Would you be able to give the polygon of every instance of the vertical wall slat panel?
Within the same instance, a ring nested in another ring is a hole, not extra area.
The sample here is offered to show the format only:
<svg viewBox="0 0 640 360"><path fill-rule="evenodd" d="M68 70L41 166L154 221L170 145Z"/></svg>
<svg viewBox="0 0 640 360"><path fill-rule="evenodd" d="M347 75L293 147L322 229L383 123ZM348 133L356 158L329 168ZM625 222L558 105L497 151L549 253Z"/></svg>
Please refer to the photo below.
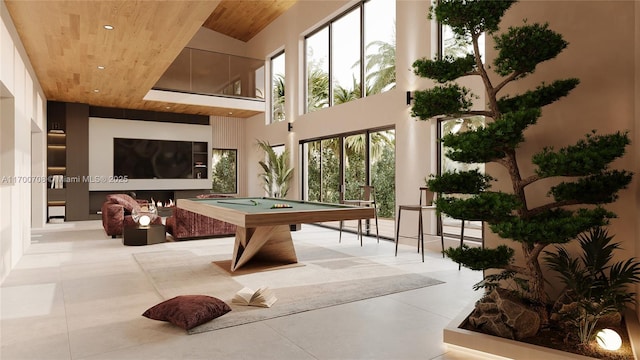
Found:
<svg viewBox="0 0 640 360"><path fill-rule="evenodd" d="M238 163L238 196L246 196L247 192L246 165L246 161L244 131L245 123L244 119L229 117L211 116L212 138L212 148L229 149L237 149Z"/></svg>

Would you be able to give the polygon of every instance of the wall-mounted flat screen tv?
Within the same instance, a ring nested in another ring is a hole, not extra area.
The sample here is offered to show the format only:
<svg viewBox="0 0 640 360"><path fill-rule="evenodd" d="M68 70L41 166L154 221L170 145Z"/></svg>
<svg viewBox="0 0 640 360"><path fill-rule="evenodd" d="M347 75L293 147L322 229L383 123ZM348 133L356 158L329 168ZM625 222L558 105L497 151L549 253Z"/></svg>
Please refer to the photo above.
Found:
<svg viewBox="0 0 640 360"><path fill-rule="evenodd" d="M192 142L186 141L156 140L124 138L114 138L114 167L113 172L114 176L126 176L130 179L171 179L192 178Z"/></svg>

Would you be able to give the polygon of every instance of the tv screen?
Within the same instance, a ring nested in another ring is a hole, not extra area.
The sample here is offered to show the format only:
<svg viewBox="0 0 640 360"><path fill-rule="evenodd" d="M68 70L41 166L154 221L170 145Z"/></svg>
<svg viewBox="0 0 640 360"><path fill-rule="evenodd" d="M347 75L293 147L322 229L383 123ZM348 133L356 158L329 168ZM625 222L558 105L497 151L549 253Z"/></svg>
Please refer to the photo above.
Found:
<svg viewBox="0 0 640 360"><path fill-rule="evenodd" d="M114 138L114 176L126 176L130 179L171 179L192 178L192 142L186 141L156 140L121 138Z"/></svg>

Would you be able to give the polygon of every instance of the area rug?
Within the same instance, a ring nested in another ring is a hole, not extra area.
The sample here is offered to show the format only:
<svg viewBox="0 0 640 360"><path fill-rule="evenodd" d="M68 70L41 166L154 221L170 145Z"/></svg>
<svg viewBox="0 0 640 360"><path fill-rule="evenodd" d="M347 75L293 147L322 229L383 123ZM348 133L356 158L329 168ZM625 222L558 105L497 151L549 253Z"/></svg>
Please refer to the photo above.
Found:
<svg viewBox="0 0 640 360"><path fill-rule="evenodd" d="M361 257L354 257L339 251L308 244L295 244L299 262L296 266L284 267L268 271L244 272L238 276L222 268L217 264L225 264L229 255L218 255L201 248L191 250L179 249L137 253L133 255L160 295L165 299L181 295L197 294L214 296L228 303L233 310L221 317L189 330L190 334L205 332L356 301L425 287L442 283L441 281L416 273L411 273ZM264 285L268 286L278 299L272 307L264 308L232 304L231 299L236 292L244 287L256 289Z"/></svg>

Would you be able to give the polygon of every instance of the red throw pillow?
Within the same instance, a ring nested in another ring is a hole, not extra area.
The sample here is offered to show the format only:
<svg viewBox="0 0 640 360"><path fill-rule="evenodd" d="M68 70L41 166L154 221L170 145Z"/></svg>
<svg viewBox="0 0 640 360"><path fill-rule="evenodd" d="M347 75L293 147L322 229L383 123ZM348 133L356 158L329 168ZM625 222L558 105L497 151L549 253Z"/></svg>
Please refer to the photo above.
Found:
<svg viewBox="0 0 640 360"><path fill-rule="evenodd" d="M151 319L169 322L186 330L205 323L223 315L232 310L225 302L217 298L205 295L182 295L162 302L146 310L142 315Z"/></svg>

